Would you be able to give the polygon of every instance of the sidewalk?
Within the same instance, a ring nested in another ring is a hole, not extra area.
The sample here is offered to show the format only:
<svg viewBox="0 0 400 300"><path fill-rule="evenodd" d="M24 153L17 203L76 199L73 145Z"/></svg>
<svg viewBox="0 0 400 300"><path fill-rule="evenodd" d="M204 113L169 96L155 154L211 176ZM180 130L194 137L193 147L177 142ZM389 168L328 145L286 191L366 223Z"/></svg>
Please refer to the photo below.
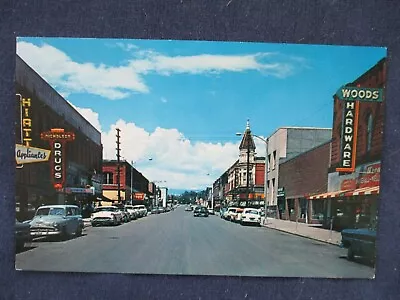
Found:
<svg viewBox="0 0 400 300"><path fill-rule="evenodd" d="M261 220L264 227L273 229L292 234L319 241L335 245L340 245L341 241L341 233L333 230L332 231L318 227L312 226L312 224L298 223L292 221L282 220L271 218L267 218L266 224L263 224L263 219Z"/></svg>

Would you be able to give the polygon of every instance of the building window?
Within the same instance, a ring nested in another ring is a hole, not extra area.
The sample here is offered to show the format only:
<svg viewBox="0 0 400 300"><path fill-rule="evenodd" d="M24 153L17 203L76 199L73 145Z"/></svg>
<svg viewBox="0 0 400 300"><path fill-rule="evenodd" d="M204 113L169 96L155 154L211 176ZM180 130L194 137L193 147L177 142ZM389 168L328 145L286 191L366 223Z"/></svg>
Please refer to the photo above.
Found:
<svg viewBox="0 0 400 300"><path fill-rule="evenodd" d="M107 173L104 173L104 184L113 184L113 173L109 172L105 172Z"/></svg>
<svg viewBox="0 0 400 300"><path fill-rule="evenodd" d="M269 153L268 158L268 166L267 171L269 172L271 169L271 156Z"/></svg>
<svg viewBox="0 0 400 300"><path fill-rule="evenodd" d="M367 117L367 135L366 146L366 150L368 153L371 149L372 141L373 121L373 118L371 112Z"/></svg>
<svg viewBox="0 0 400 300"><path fill-rule="evenodd" d="M277 150L273 151L273 169L275 169L276 165L276 151Z"/></svg>

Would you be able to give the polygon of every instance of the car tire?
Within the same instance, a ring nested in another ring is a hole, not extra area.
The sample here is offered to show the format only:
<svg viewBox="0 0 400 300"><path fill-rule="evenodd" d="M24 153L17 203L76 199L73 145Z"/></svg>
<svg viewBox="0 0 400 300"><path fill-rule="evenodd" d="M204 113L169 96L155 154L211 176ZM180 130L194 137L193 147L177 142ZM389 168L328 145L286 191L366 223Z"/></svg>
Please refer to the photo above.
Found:
<svg viewBox="0 0 400 300"><path fill-rule="evenodd" d="M354 259L354 251L352 245L349 245L348 251L347 252L347 256L348 260L353 261Z"/></svg>
<svg viewBox="0 0 400 300"><path fill-rule="evenodd" d="M81 226L78 226L78 227L75 233L75 236L78 237L82 235L82 230L83 230Z"/></svg>
<svg viewBox="0 0 400 300"><path fill-rule="evenodd" d="M66 241L68 239L68 235L67 230L65 227L63 227L60 235L60 241Z"/></svg>

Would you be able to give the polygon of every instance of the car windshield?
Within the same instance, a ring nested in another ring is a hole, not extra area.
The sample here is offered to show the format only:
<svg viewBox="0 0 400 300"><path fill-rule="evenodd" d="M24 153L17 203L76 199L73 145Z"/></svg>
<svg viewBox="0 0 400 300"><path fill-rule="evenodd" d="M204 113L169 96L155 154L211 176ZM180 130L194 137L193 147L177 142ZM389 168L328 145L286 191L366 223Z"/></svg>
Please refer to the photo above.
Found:
<svg viewBox="0 0 400 300"><path fill-rule="evenodd" d="M65 209L61 207L62 208L56 207L58 208L49 207L47 208L41 208L36 212L36 216L54 215L58 215L62 216L65 215Z"/></svg>
<svg viewBox="0 0 400 300"><path fill-rule="evenodd" d="M260 213L256 210L248 210L243 213L248 214L254 214L258 215Z"/></svg>
<svg viewBox="0 0 400 300"><path fill-rule="evenodd" d="M99 207L95 209L95 212L107 211L114 212L118 209L114 207Z"/></svg>

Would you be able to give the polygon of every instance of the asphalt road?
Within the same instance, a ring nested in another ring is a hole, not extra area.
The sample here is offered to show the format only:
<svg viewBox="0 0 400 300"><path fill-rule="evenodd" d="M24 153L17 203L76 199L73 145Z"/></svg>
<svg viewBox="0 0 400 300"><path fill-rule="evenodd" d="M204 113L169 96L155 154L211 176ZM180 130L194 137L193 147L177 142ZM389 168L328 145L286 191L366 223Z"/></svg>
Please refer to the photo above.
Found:
<svg viewBox="0 0 400 300"><path fill-rule="evenodd" d="M255 276L324 277L335 278L339 277L372 278L375 270L367 265L349 261L345 258L346 250L335 246L261 227L243 226L223 220L217 215L206 218L194 218L192 212L186 212L182 206L172 212L156 215L152 215L115 227L87 227L83 236L60 242L37 241L33 243L22 252L16 255L16 269L27 270L81 272L161 274Z"/></svg>

